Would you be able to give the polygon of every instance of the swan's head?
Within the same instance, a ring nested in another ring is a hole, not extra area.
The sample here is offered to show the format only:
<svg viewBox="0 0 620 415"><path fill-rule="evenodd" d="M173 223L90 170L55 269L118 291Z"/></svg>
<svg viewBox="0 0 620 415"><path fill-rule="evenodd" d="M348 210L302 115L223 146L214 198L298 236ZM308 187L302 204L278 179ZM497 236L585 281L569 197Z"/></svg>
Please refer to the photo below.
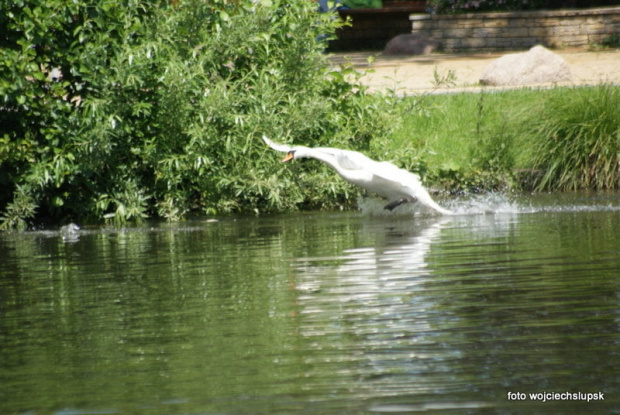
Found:
<svg viewBox="0 0 620 415"><path fill-rule="evenodd" d="M292 148L287 152L287 154L282 160L283 163L295 159L311 157L310 153L309 155L311 149L306 147L300 146Z"/></svg>

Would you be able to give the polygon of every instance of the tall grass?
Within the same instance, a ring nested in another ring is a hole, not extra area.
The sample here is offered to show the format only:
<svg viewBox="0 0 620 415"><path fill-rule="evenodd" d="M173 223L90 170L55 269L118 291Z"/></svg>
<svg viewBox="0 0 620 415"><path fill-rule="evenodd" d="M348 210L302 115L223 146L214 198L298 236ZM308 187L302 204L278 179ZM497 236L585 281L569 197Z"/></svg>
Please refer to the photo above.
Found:
<svg viewBox="0 0 620 415"><path fill-rule="evenodd" d="M592 88L578 88L567 90L550 91L544 102L527 116L524 124L533 150L532 154L531 167L542 172L536 182L536 189L541 190L614 189L620 188L620 87L608 85L602 85Z"/></svg>
<svg viewBox="0 0 620 415"><path fill-rule="evenodd" d="M381 149L383 158L391 159L401 166L417 171L425 176L426 182L450 191L481 191L503 189L571 190L576 189L620 189L620 87L608 85L584 88L559 88L548 90L527 89L489 93L469 93L423 96L407 99L400 127L386 141L377 137L374 147Z"/></svg>
<svg viewBox="0 0 620 415"><path fill-rule="evenodd" d="M519 158L517 124L517 110L540 98L535 91L520 90L498 93L467 93L432 95L408 99L410 109L404 113L401 125L383 146L385 157L393 160L402 166L418 171L424 178L426 182L450 191L478 191L503 189L513 185L512 175Z"/></svg>

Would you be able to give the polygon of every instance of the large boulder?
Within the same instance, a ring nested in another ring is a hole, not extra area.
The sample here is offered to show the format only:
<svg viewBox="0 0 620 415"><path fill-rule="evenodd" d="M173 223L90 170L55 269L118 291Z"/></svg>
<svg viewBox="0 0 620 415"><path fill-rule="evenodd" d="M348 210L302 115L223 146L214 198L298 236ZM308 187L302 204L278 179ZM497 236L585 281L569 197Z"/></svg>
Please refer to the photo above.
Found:
<svg viewBox="0 0 620 415"><path fill-rule="evenodd" d="M486 67L480 79L480 83L484 85L495 85L499 86L520 85L526 85L567 81L571 80L572 76L569 66L565 60L556 54L541 46L535 46L526 52L510 54L505 55L494 61Z"/></svg>
<svg viewBox="0 0 620 415"><path fill-rule="evenodd" d="M383 53L385 55L424 55L432 53L437 47L437 43L434 39L418 33L413 33L409 34L404 34L396 36L387 43Z"/></svg>

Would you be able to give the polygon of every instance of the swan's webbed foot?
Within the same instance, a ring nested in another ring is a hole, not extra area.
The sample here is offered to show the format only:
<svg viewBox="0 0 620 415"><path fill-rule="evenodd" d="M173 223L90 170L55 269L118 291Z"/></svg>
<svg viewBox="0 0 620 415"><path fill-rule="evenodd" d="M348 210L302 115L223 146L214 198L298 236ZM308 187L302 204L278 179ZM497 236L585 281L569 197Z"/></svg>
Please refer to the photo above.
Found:
<svg viewBox="0 0 620 415"><path fill-rule="evenodd" d="M414 198L402 198L391 202L384 206L384 209L391 211L402 204L407 203L412 203L416 201L416 199Z"/></svg>

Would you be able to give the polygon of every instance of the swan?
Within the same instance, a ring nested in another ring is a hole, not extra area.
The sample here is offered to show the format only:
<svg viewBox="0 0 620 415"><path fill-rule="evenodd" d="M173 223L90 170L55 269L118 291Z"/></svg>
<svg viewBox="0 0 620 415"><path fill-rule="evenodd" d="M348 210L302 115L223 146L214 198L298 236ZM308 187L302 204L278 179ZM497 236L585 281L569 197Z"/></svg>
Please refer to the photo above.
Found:
<svg viewBox="0 0 620 415"><path fill-rule="evenodd" d="M287 153L282 162L300 158L313 158L323 162L335 170L345 180L364 189L388 199L389 203L383 207L388 210L392 210L404 203L413 203L417 201L445 215L450 215L454 213L438 205L431 197L428 192L422 185L418 175L398 167L388 162L379 162L371 159L359 152L333 148L311 148L303 146L291 146L284 144L278 144L263 136L265 143L274 150Z"/></svg>

